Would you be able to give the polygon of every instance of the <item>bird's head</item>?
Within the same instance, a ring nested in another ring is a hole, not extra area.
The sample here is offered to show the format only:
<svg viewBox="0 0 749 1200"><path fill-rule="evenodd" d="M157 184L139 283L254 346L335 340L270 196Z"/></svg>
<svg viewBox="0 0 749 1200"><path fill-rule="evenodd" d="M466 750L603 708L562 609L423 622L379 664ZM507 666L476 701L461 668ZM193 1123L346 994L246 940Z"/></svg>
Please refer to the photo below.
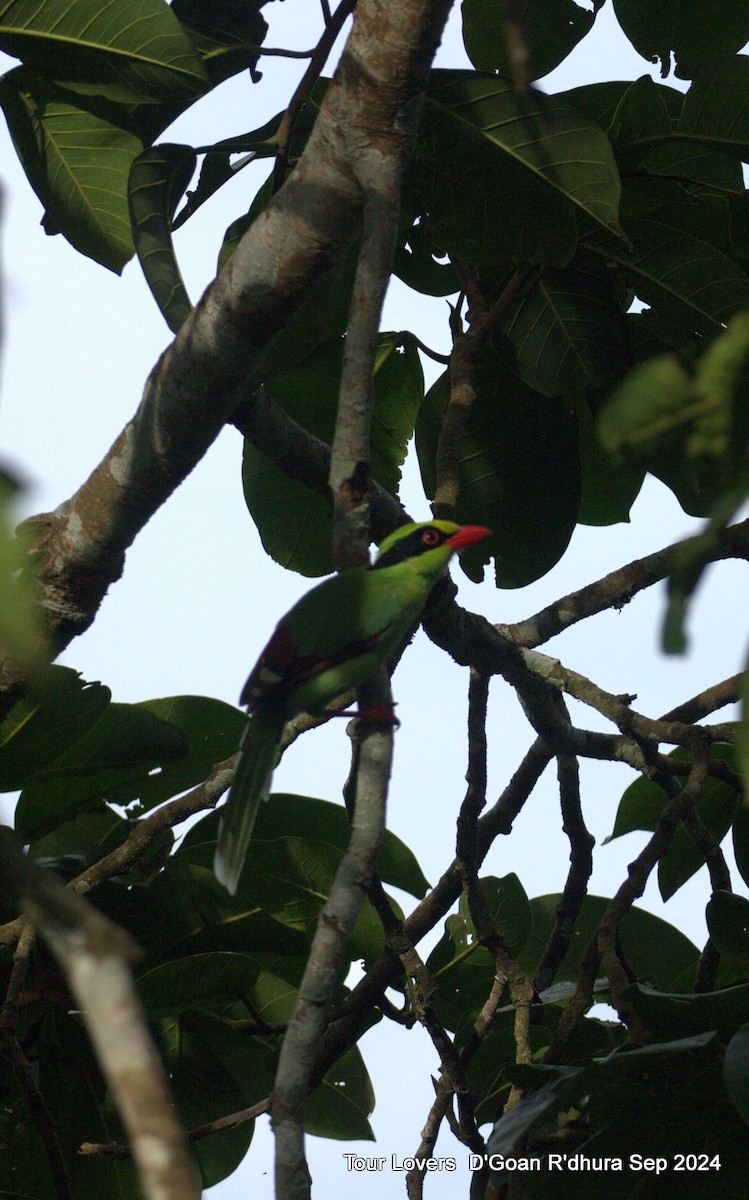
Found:
<svg viewBox="0 0 749 1200"><path fill-rule="evenodd" d="M424 567L436 568L447 564L452 554L489 536L491 531L485 527L474 525L460 525L444 520L434 520L430 522L403 525L383 540L374 564L375 568L389 567L404 561L424 557Z"/></svg>

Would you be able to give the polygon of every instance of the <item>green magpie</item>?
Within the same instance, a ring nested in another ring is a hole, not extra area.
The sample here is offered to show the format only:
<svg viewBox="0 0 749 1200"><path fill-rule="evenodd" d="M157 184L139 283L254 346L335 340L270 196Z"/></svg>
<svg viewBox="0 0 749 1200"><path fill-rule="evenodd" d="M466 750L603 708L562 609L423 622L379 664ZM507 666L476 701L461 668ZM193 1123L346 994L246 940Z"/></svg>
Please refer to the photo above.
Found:
<svg viewBox="0 0 749 1200"><path fill-rule="evenodd" d="M485 527L435 520L425 523L403 525L383 541L373 566L352 569L327 579L303 596L279 623L246 682L239 702L252 714L240 744L240 755L228 800L222 812L214 864L215 875L231 894L235 894L261 800L267 797L285 723L302 713L320 716L335 698L367 681L417 622L431 591L443 573L453 553L490 535Z"/></svg>

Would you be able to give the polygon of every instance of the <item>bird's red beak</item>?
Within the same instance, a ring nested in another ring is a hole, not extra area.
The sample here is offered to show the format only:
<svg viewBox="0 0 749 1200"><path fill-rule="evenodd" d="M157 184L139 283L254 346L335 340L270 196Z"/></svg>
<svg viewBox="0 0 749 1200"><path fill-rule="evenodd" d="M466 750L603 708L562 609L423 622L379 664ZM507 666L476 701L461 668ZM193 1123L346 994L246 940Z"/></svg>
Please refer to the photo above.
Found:
<svg viewBox="0 0 749 1200"><path fill-rule="evenodd" d="M492 531L485 527L474 525L464 525L453 535L448 540L451 547L456 551L482 540L491 535Z"/></svg>

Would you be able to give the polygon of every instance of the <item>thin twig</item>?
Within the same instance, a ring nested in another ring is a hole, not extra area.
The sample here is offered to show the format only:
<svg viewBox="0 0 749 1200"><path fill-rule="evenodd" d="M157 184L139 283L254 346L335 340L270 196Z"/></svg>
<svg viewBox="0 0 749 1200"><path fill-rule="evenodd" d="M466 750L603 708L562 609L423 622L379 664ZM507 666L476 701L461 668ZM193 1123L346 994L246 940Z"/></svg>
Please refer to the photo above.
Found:
<svg viewBox="0 0 749 1200"><path fill-rule="evenodd" d="M570 843L570 868L555 915L555 924L537 967L534 983L537 990L541 992L551 985L571 943L574 926L587 893L587 886L593 867L592 853L595 841L585 825L581 804L578 761L574 756L560 755L558 759L558 775L563 826L563 830Z"/></svg>
<svg viewBox="0 0 749 1200"><path fill-rule="evenodd" d="M191 1143L226 1129L237 1127L268 1112L270 1108L271 1098L267 1097L252 1106L227 1115L193 1129L187 1133L187 1140ZM131 1157L132 1151L129 1145L112 1142L107 1144L93 1143L83 1143L79 1149L80 1155L96 1156L114 1160L123 1160Z"/></svg>
<svg viewBox="0 0 749 1200"><path fill-rule="evenodd" d="M342 0L335 13L327 17L323 33L311 56L309 64L284 113L276 135L278 154L274 167L272 181L272 192L275 194L283 184L288 166L289 148L290 138L296 118L321 74L332 48L346 21L356 6L357 0Z"/></svg>
<svg viewBox="0 0 749 1200"><path fill-rule="evenodd" d="M531 1053L528 1037L530 1008L535 993L533 985L517 965L491 916L478 876L478 820L486 799L487 766L486 717L489 680L472 671L469 692L469 759L467 775L468 787L458 821L458 861L463 889L477 937L494 959L497 980L507 981L512 1001L516 1008L515 1033L517 1062L529 1062ZM513 1087L508 1104L509 1108L520 1100L520 1092Z"/></svg>

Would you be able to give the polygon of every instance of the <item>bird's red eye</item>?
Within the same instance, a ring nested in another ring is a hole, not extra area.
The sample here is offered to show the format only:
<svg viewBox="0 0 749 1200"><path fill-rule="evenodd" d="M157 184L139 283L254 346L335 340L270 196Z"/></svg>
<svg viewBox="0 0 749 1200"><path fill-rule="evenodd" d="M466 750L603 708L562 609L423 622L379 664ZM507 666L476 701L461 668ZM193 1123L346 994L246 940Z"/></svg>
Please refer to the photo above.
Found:
<svg viewBox="0 0 749 1200"><path fill-rule="evenodd" d="M441 540L439 531L433 528L427 528L422 532L421 539L422 543L427 546L436 546Z"/></svg>

